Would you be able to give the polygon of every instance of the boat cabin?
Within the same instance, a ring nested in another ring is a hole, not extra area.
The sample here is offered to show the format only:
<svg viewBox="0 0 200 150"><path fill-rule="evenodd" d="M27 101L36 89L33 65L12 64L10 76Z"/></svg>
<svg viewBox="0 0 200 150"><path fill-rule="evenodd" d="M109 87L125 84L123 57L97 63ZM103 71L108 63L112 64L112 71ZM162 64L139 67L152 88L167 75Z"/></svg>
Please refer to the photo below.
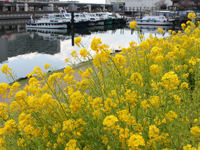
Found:
<svg viewBox="0 0 200 150"><path fill-rule="evenodd" d="M156 15L154 16L159 15L164 16L168 18L169 17L174 17L177 12L171 11L166 11L168 10L164 11L155 11L151 14L154 15Z"/></svg>
<svg viewBox="0 0 200 150"><path fill-rule="evenodd" d="M136 21L144 21L151 22L149 21L160 22L167 22L167 18L164 16L146 16L141 19L136 19Z"/></svg>

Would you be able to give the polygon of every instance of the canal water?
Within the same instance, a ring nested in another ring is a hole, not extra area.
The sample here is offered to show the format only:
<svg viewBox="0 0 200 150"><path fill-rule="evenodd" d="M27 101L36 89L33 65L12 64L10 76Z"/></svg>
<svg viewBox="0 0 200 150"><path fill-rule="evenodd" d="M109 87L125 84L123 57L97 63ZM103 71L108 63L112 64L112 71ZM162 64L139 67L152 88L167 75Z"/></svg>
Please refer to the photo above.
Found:
<svg viewBox="0 0 200 150"><path fill-rule="evenodd" d="M26 77L27 73L31 73L36 65L45 71L44 66L47 63L51 64L51 65L55 70L63 68L69 64L65 64L65 59L68 58L72 60L71 53L75 49L78 53L82 49L73 44L73 38L80 36L82 39L82 43L86 48L86 49L90 50L90 43L94 37L101 38L103 44L107 44L114 50L119 49L118 46L125 47L129 47L129 42L134 41L139 43L139 40L136 31L132 30L127 26L122 24L93 27L84 28L80 29L75 29L74 31L67 29L48 29L50 30L43 29L37 30L27 29L25 24L17 24L13 25L8 25L0 26L0 69L5 63L9 67L13 69L16 78L22 78ZM146 39L151 32L155 36L162 37L162 35L158 33L157 28L159 27L147 27L143 26L140 30ZM4 82L8 83L12 82L0 71L0 83ZM166 32L167 37L167 31L172 28L170 26L162 27Z"/></svg>

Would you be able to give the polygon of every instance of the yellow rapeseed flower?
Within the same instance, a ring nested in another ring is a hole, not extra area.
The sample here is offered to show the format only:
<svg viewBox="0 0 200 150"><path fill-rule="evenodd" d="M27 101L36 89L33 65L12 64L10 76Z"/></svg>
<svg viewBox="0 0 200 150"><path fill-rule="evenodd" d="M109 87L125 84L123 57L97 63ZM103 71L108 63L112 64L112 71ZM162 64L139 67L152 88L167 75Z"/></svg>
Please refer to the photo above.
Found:
<svg viewBox="0 0 200 150"><path fill-rule="evenodd" d="M143 138L144 137L138 134L133 134L128 141L128 146L133 149L139 149L140 146L145 146L145 142Z"/></svg>
<svg viewBox="0 0 200 150"><path fill-rule="evenodd" d="M24 91L18 91L15 95L15 97L17 101L25 99L27 97L27 93Z"/></svg>
<svg viewBox="0 0 200 150"><path fill-rule="evenodd" d="M117 116L116 118L114 115L109 115L111 116L106 116L106 117L103 122L103 125L106 126L111 127L112 126L117 122L118 122Z"/></svg>
<svg viewBox="0 0 200 150"><path fill-rule="evenodd" d="M190 19L196 18L196 14L195 14L192 12L190 12L187 17Z"/></svg>
<svg viewBox="0 0 200 150"><path fill-rule="evenodd" d="M171 122L175 119L173 118L177 119L177 115L174 111L170 111L170 112L166 114L166 115L170 121Z"/></svg>
<svg viewBox="0 0 200 150"><path fill-rule="evenodd" d="M184 82L181 84L181 88L183 89L184 88L188 89L188 83Z"/></svg>
<svg viewBox="0 0 200 150"><path fill-rule="evenodd" d="M156 74L160 72L160 67L158 65L154 64L150 66L150 73L152 74Z"/></svg>
<svg viewBox="0 0 200 150"><path fill-rule="evenodd" d="M170 90L175 87L178 86L180 81L179 80L177 74L176 75L174 71L171 71L167 73L162 77L163 84L161 84L161 85Z"/></svg>
<svg viewBox="0 0 200 150"><path fill-rule="evenodd" d="M73 150L71 149L75 150L79 150L79 148L77 148L77 143L76 145L77 140L71 139L66 145L65 150Z"/></svg>
<svg viewBox="0 0 200 150"><path fill-rule="evenodd" d="M136 21L132 21L134 22L130 22L129 26L130 24L130 28L134 29L138 26Z"/></svg>
<svg viewBox="0 0 200 150"><path fill-rule="evenodd" d="M46 63L44 67L46 69L48 69L50 66L50 64Z"/></svg>
<svg viewBox="0 0 200 150"><path fill-rule="evenodd" d="M98 38L94 37L91 43L91 48L94 52L95 50L97 54L98 53L100 49L99 48L100 44L102 44L101 38Z"/></svg>
<svg viewBox="0 0 200 150"><path fill-rule="evenodd" d="M77 52L75 50L71 52L71 56L75 58L77 57Z"/></svg>
<svg viewBox="0 0 200 150"><path fill-rule="evenodd" d="M80 55L85 58L89 53L85 48L84 48L80 50Z"/></svg>
<svg viewBox="0 0 200 150"><path fill-rule="evenodd" d="M197 123L198 121L198 119L194 119L194 122L192 123Z"/></svg>
<svg viewBox="0 0 200 150"><path fill-rule="evenodd" d="M192 126L190 133L196 137L194 138L198 138L200 134L200 128L197 126L193 127Z"/></svg>
<svg viewBox="0 0 200 150"><path fill-rule="evenodd" d="M186 25L185 23L182 23L181 26L183 30L185 29Z"/></svg>
<svg viewBox="0 0 200 150"><path fill-rule="evenodd" d="M79 47L80 47L79 43L81 42L81 37L78 37L74 39L74 43Z"/></svg>
<svg viewBox="0 0 200 150"><path fill-rule="evenodd" d="M136 72L137 73L133 73L131 76L131 80L133 84L138 84L142 86L143 85L143 81L142 77L140 73Z"/></svg>
<svg viewBox="0 0 200 150"><path fill-rule="evenodd" d="M183 149L184 150L198 150L194 147L193 147L189 144L186 145L188 146L184 146Z"/></svg>
<svg viewBox="0 0 200 150"><path fill-rule="evenodd" d="M5 121L8 117L8 105L5 103L1 103L0 101L0 118L4 119Z"/></svg>
<svg viewBox="0 0 200 150"><path fill-rule="evenodd" d="M8 73L9 72L13 70L7 66L9 65L6 64L2 66L1 70L3 73L7 75Z"/></svg>
<svg viewBox="0 0 200 150"><path fill-rule="evenodd" d="M69 61L68 57L67 59L66 57L65 62L68 63Z"/></svg>
<svg viewBox="0 0 200 150"><path fill-rule="evenodd" d="M143 100L141 103L142 107L145 109L150 108L150 105L149 105L147 100Z"/></svg>
<svg viewBox="0 0 200 150"><path fill-rule="evenodd" d="M159 28L157 29L160 34L162 34L164 32L162 28Z"/></svg>
<svg viewBox="0 0 200 150"><path fill-rule="evenodd" d="M150 127L149 125L149 138L155 138L159 136L159 130L155 125L151 125Z"/></svg>

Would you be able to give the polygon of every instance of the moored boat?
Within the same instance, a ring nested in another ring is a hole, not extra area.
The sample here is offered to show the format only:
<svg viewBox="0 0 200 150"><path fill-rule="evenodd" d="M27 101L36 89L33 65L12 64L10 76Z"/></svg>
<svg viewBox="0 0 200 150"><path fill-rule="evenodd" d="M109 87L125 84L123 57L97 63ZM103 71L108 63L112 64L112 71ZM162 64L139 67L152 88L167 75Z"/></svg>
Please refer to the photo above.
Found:
<svg viewBox="0 0 200 150"><path fill-rule="evenodd" d="M104 23L106 25L112 25L113 21L112 19L106 19Z"/></svg>
<svg viewBox="0 0 200 150"><path fill-rule="evenodd" d="M108 13L103 13L103 15L105 19L105 20L104 24L107 25L112 25L113 23L113 17L108 15Z"/></svg>
<svg viewBox="0 0 200 150"><path fill-rule="evenodd" d="M95 18L95 26L103 26L104 24L104 20L98 16L94 13L90 13L90 17L91 16Z"/></svg>
<svg viewBox="0 0 200 150"><path fill-rule="evenodd" d="M83 13L83 16L86 17L89 22L88 21L87 27L93 27L95 25L96 19L96 18L92 16L88 13Z"/></svg>
<svg viewBox="0 0 200 150"><path fill-rule="evenodd" d="M113 24L119 24L120 22L120 20L118 19L114 19L113 22Z"/></svg>
<svg viewBox="0 0 200 150"><path fill-rule="evenodd" d="M112 21L112 24L116 23L115 20L116 22L115 17L112 13L106 12L106 14L108 17L107 16L107 21L105 23L106 25L110 25Z"/></svg>
<svg viewBox="0 0 200 150"><path fill-rule="evenodd" d="M74 28L85 28L87 26L87 22L75 21L74 22ZM68 22L68 28L71 28L72 23L70 22Z"/></svg>
<svg viewBox="0 0 200 150"><path fill-rule="evenodd" d="M122 16L117 13L116 13L112 16L114 16L113 24L120 24L118 23L122 22L123 18Z"/></svg>
<svg viewBox="0 0 200 150"><path fill-rule="evenodd" d="M96 15L97 16L101 19L99 20L104 20L104 25L111 25L113 22L113 18L115 17L109 15L112 15L112 13L104 12L97 12Z"/></svg>
<svg viewBox="0 0 200 150"><path fill-rule="evenodd" d="M80 14L76 13L75 15L74 13L74 28L83 28L87 26L88 21L84 18L85 19L81 18ZM68 28L71 28L72 23L71 22L71 13L63 12L65 13L63 13L66 18L69 18L70 21L67 22Z"/></svg>
<svg viewBox="0 0 200 150"><path fill-rule="evenodd" d="M146 16L141 19L136 19L128 21L127 24L130 24L130 22L135 21L136 21L138 25L150 25L159 26L163 26L172 25L173 23L173 22L168 20L165 16Z"/></svg>
<svg viewBox="0 0 200 150"><path fill-rule="evenodd" d="M56 29L66 29L67 27L67 23L59 22L50 22L48 23L27 23L27 28L41 28Z"/></svg>
<svg viewBox="0 0 200 150"><path fill-rule="evenodd" d="M69 22L69 19L64 19L63 21L62 17L63 19L63 15L61 14L46 14L48 15L44 15L43 18L38 19L40 20L33 20L31 15L31 19L27 24L27 28L41 28L56 29L62 29L67 28L67 22Z"/></svg>
<svg viewBox="0 0 200 150"><path fill-rule="evenodd" d="M159 15L164 16L170 21L174 21L175 20L175 16L179 15L178 14L178 11L163 10L162 10L155 10L157 11L153 11L152 15L159 16Z"/></svg>

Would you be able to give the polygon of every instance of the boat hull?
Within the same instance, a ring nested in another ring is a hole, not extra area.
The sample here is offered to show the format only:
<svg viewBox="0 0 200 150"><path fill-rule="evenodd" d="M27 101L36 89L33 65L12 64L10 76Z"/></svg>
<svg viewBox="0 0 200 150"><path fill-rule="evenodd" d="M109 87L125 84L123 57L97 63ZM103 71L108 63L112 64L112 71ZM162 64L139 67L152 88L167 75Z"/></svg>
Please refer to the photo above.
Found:
<svg viewBox="0 0 200 150"><path fill-rule="evenodd" d="M120 20L118 19L114 19L113 22L113 24L119 24L120 22Z"/></svg>
<svg viewBox="0 0 200 150"><path fill-rule="evenodd" d="M80 21L81 22L74 22L74 28L85 28L87 26L88 22L84 22ZM71 23L68 23L68 28L71 28Z"/></svg>
<svg viewBox="0 0 200 150"><path fill-rule="evenodd" d="M111 20L105 20L104 24L107 25L112 25L113 21Z"/></svg>
<svg viewBox="0 0 200 150"><path fill-rule="evenodd" d="M89 23L88 21L87 27L93 27L95 24L95 22L90 21Z"/></svg>
<svg viewBox="0 0 200 150"><path fill-rule="evenodd" d="M122 18L118 18L120 21L120 23L126 23L126 19Z"/></svg>
<svg viewBox="0 0 200 150"><path fill-rule="evenodd" d="M100 20L96 22L95 21L95 26L103 26L104 24L104 20Z"/></svg>

